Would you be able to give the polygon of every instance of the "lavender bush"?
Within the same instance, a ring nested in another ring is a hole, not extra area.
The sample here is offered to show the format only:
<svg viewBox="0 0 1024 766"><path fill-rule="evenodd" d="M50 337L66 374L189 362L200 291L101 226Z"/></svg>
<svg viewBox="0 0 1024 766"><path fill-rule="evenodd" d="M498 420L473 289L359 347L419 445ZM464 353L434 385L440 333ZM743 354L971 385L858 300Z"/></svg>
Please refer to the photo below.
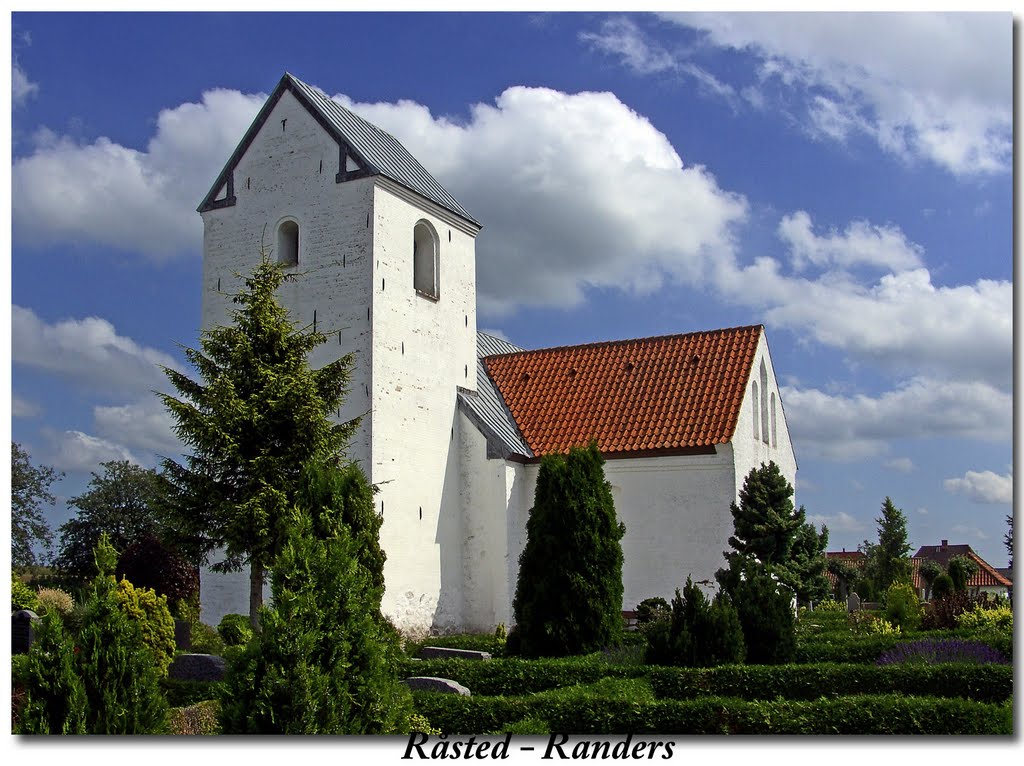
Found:
<svg viewBox="0 0 1024 766"><path fill-rule="evenodd" d="M957 663L986 664L1010 664L1001 652L981 642L956 639L923 639L915 641L899 643L881 655L877 664L886 665L907 663L922 664Z"/></svg>

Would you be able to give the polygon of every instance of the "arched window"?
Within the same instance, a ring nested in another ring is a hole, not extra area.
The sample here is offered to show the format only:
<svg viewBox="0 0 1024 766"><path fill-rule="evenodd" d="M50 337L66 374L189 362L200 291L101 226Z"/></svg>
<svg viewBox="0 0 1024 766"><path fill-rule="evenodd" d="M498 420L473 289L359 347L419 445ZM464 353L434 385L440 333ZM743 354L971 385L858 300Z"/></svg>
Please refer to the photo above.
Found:
<svg viewBox="0 0 1024 766"><path fill-rule="evenodd" d="M771 447L777 447L776 422L776 397L774 392L771 393L770 401L771 435Z"/></svg>
<svg viewBox="0 0 1024 766"><path fill-rule="evenodd" d="M751 398L752 404L752 412L753 436L756 441L759 437L759 412L758 408L759 404L758 397L758 386L757 382L752 382L752 394Z"/></svg>
<svg viewBox="0 0 1024 766"><path fill-rule="evenodd" d="M413 256L414 288L418 293L435 300L439 299L438 250L437 238L432 226L425 221L420 221L414 226Z"/></svg>
<svg viewBox="0 0 1024 766"><path fill-rule="evenodd" d="M762 358L760 369L760 383L761 389L760 394L761 416L761 439L765 444L769 444L769 422L768 399L768 379L766 366Z"/></svg>
<svg viewBox="0 0 1024 766"><path fill-rule="evenodd" d="M298 264L299 250L299 225L293 220L289 219L284 221L279 225L277 233L277 263L285 266L293 266Z"/></svg>

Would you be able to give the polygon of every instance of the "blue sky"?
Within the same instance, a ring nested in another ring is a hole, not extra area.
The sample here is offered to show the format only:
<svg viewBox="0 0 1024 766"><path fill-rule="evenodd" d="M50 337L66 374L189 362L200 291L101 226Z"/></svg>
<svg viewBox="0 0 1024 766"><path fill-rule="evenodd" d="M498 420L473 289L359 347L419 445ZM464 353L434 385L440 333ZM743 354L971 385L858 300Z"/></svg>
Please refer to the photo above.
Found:
<svg viewBox="0 0 1024 766"><path fill-rule="evenodd" d="M529 348L764 323L799 464L797 498L815 522L829 525L832 550L876 538L875 518L887 494L906 513L912 545L967 542L995 566L1007 564L1003 538L1012 497L1012 20L1010 15L388 14L12 14L11 431L36 460L65 471L51 516L54 527L69 517L63 500L80 493L100 461L127 458L148 466L178 448L152 390L169 390L155 365L185 366L179 346L197 344L202 226L195 209L271 89L288 70L395 134L485 227L477 242L480 325Z"/></svg>

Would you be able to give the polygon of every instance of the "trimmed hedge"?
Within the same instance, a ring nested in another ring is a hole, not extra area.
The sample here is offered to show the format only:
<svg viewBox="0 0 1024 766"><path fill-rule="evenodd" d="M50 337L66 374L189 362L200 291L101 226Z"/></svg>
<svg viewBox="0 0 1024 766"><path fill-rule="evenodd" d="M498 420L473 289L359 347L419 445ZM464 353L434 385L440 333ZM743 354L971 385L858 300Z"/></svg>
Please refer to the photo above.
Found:
<svg viewBox="0 0 1024 766"><path fill-rule="evenodd" d="M200 702L219 699L223 682L219 681L204 681L176 679L166 677L160 680L160 685L170 707L184 707L194 705Z"/></svg>
<svg viewBox="0 0 1024 766"><path fill-rule="evenodd" d="M469 688L473 694L496 695L513 695L534 693L560 687L593 683L603 678L636 678L646 676L648 668L640 665L628 666L608 665L596 655L582 657L527 660L518 658L502 658L485 661L450 659L406 661L398 668L402 676L433 676L451 679Z"/></svg>
<svg viewBox="0 0 1024 766"><path fill-rule="evenodd" d="M423 647L431 646L489 652L493 657L504 656L506 640L493 634L483 633L481 634L456 634L440 636L430 636L420 640L406 642L405 651L407 655L415 657Z"/></svg>
<svg viewBox="0 0 1024 766"><path fill-rule="evenodd" d="M1011 704L1000 705L957 699L887 695L865 695L808 701L749 701L720 697L707 697L691 700L661 700L649 703L597 698L584 700L537 697L471 697L419 692L413 694L415 709L444 733L464 735L503 731L526 718L545 722L551 731L578 734L757 734L761 735L826 734L956 734L1013 734L1013 713Z"/></svg>
<svg viewBox="0 0 1024 766"><path fill-rule="evenodd" d="M1000 703L1013 697L1013 673L1011 665L972 665L962 664L877 666L873 665L820 663L805 665L760 666L724 666L716 668L652 668L649 679L657 697L681 700L707 696L735 697L747 700L813 700L825 697L833 698L854 695L893 693L948 698L967 698L979 702Z"/></svg>
<svg viewBox="0 0 1024 766"><path fill-rule="evenodd" d="M883 653L899 643L929 638L943 639L953 637L978 640L999 650L1012 661L1012 634L959 630L953 631L941 630L894 634L880 634L816 637L812 639L798 640L794 661L798 663L875 663Z"/></svg>

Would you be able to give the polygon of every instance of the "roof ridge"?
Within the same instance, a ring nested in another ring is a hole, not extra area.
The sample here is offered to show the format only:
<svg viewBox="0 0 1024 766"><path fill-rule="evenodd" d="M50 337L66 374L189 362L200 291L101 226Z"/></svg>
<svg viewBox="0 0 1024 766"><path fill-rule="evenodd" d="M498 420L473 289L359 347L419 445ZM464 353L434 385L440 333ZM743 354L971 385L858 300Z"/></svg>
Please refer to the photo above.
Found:
<svg viewBox="0 0 1024 766"><path fill-rule="evenodd" d="M747 330L764 329L764 324L754 324L734 327L695 331L686 333L676 333L636 338L629 338L591 342L579 344L571 344L533 349L526 349L522 351L506 354L497 354L487 358L503 356L511 356L515 354L525 354L597 347L603 347L642 342L659 341L677 338L686 338L701 335L706 335L730 333Z"/></svg>

